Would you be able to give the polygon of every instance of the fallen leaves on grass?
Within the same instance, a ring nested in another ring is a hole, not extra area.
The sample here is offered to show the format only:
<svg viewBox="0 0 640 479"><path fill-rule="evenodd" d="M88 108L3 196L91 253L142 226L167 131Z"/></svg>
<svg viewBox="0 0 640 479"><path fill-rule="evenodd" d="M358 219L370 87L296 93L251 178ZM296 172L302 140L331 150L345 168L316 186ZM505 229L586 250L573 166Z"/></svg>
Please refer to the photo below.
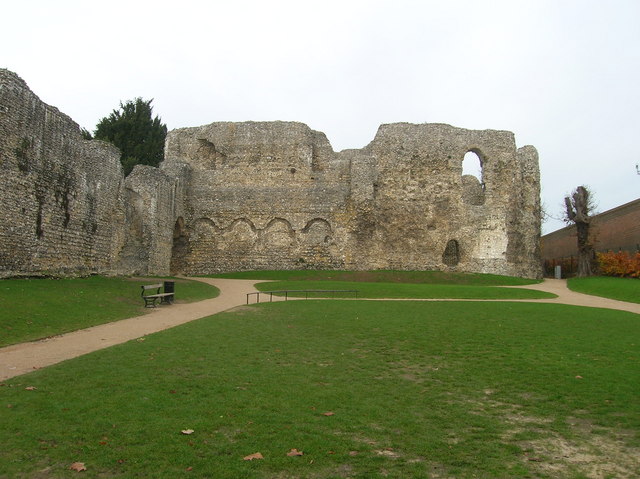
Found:
<svg viewBox="0 0 640 479"><path fill-rule="evenodd" d="M87 469L85 465L85 463L79 462L75 462L70 465L69 469L74 471L79 472L86 471Z"/></svg>
<svg viewBox="0 0 640 479"><path fill-rule="evenodd" d="M259 452L252 454L244 457L243 460L248 461L250 461L256 459L264 459L263 455Z"/></svg>
<svg viewBox="0 0 640 479"><path fill-rule="evenodd" d="M304 455L302 451L298 451L296 448L292 448L287 454L287 456L292 457L296 456L300 456Z"/></svg>
<svg viewBox="0 0 640 479"><path fill-rule="evenodd" d="M184 435L190 435L194 433L195 431L191 429L185 429L180 432Z"/></svg>

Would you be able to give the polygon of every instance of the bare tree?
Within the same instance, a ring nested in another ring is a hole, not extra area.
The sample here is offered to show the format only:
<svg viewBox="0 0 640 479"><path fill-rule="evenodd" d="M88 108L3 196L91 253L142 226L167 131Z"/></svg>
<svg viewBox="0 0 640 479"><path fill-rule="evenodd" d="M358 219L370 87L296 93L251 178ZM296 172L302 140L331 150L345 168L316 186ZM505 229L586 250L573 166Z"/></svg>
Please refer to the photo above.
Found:
<svg viewBox="0 0 640 479"><path fill-rule="evenodd" d="M566 196L564 200L566 209L566 214L565 221L576 225L577 233L578 259L578 265L577 276L580 277L590 276L596 273L594 248L590 236L591 215L595 207L591 194L588 188L584 186L579 186L574 190L570 196Z"/></svg>

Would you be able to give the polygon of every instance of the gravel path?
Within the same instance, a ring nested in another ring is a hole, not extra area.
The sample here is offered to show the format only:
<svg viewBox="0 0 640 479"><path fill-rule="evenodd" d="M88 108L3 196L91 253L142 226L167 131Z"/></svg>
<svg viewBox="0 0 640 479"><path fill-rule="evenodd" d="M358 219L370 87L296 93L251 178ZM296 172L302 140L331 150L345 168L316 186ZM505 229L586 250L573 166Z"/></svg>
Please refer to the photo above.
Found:
<svg viewBox="0 0 640 479"><path fill-rule="evenodd" d="M253 286L260 281L252 280L234 280L214 278L188 278L205 282L213 285L220 289L220 295L215 298L187 304L175 304L169 307L159 307L144 315L97 326L38 341L13 345L0 349L0 381L91 352L134 339L197 319L212 315L246 303L246 293L257 291ZM535 300L505 300L534 302L555 303L622 310L640 314L640 304L630 303L577 293L569 290L564 280L546 279L543 283L521 287L555 293L559 298Z"/></svg>

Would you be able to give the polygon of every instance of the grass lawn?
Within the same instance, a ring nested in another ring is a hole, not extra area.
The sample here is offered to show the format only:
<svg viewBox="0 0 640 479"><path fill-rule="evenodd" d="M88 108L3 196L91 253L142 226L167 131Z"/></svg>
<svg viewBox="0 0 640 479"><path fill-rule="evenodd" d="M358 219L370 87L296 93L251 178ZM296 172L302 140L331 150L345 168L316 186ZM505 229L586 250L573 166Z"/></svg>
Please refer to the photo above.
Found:
<svg viewBox="0 0 640 479"><path fill-rule="evenodd" d="M110 278L94 276L86 278L62 279L8 279L0 280L0 347L8 345L42 338L117 320L144 314L145 310L140 294L142 284L152 284L162 281L157 279L141 278ZM190 302L217 296L219 292L215 287L199 282L180 279L176 279L176 302Z"/></svg>
<svg viewBox="0 0 640 479"><path fill-rule="evenodd" d="M550 293L520 288L503 288L492 286L475 285L433 284L367 282L323 281L301 280L303 281L277 281L256 284L256 288L261 291L304 290L358 290L358 298L409 298L422 299L445 298L468 299L528 299L553 298L557 296ZM310 293L309 297L331 296L326 293ZM336 296L353 297L353 293L335 293ZM288 293L291 297L299 296L304 297L306 293Z"/></svg>
<svg viewBox="0 0 640 479"><path fill-rule="evenodd" d="M311 270L294 270L292 271L256 271L238 272L210 275L210 277L217 277L235 279L260 279L286 281L340 281L363 282L406 283L440 284L459 285L492 286L515 286L540 283L539 280L489 274L463 273L435 271L399 271L391 270L357 271Z"/></svg>
<svg viewBox="0 0 640 479"><path fill-rule="evenodd" d="M67 467L78 460L87 466L81 477L168 478L535 478L640 477L640 323L636 314L545 303L309 301L245 306L5 381L0 389L0 478L53 478L78 477ZM245 456L260 452L263 460L244 461ZM304 456L286 456L295 447Z"/></svg>
<svg viewBox="0 0 640 479"><path fill-rule="evenodd" d="M595 277L577 278L570 278L567 282L569 288L574 291L587 294L598 296L629 302L640 303L640 279L607 277L601 276L593 276Z"/></svg>

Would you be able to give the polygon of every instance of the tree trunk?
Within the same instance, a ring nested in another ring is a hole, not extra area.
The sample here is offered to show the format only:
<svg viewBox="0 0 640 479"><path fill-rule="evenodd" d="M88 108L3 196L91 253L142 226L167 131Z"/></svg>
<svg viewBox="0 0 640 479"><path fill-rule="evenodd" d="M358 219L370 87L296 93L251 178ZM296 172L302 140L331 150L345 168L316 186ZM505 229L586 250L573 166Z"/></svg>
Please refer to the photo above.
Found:
<svg viewBox="0 0 640 479"><path fill-rule="evenodd" d="M578 250L578 260L577 277L584 277L593 275L594 271L593 264L594 250L592 245L589 241L589 222L576 222Z"/></svg>
<svg viewBox="0 0 640 479"><path fill-rule="evenodd" d="M566 215L568 222L572 222L576 225L577 233L578 259L577 277L584 277L593 275L595 270L595 259L594 249L589 237L590 215L592 208L592 204L589 190L583 186L578 186L571 196L565 197Z"/></svg>

